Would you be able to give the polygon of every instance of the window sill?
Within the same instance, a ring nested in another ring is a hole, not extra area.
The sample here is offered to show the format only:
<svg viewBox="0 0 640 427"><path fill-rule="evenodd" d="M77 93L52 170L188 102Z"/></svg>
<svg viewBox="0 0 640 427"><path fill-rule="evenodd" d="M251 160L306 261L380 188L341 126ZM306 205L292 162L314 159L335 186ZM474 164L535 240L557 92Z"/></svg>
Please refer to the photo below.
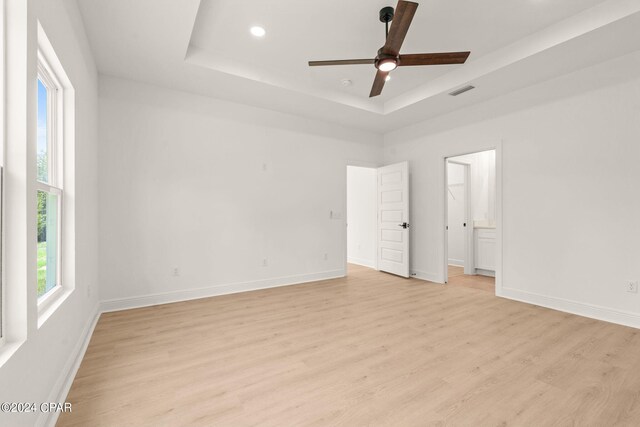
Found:
<svg viewBox="0 0 640 427"><path fill-rule="evenodd" d="M16 352L22 345L26 341L12 342L7 342L3 340L0 344L0 368L2 368L5 364Z"/></svg>
<svg viewBox="0 0 640 427"><path fill-rule="evenodd" d="M58 286L43 296L38 301L38 330L48 319L64 302L73 291L72 289L68 289Z"/></svg>

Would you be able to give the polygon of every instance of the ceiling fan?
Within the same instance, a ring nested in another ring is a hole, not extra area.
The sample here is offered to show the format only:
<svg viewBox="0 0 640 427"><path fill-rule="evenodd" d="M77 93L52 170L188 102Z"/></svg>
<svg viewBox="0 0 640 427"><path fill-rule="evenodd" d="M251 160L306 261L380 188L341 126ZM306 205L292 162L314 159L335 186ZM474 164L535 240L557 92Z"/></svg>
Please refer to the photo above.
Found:
<svg viewBox="0 0 640 427"><path fill-rule="evenodd" d="M386 42L383 47L378 50L377 56L373 59L357 59L314 61L309 61L309 66L348 65L373 64L377 71L369 97L380 96L389 72L400 66L440 65L451 64L464 64L471 52L446 52L442 53L400 54L400 50L419 3L399 0L395 12L393 7L386 7L380 10L380 21L385 23ZM392 20L392 24L389 30L389 24Z"/></svg>

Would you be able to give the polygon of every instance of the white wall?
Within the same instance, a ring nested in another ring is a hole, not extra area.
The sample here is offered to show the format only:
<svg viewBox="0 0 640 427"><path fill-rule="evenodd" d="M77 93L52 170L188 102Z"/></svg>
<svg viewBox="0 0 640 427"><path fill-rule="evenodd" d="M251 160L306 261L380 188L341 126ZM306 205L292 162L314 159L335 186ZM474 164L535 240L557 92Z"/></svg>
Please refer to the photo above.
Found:
<svg viewBox="0 0 640 427"><path fill-rule="evenodd" d="M377 177L377 170L373 168L347 166L347 262L375 268L376 246L376 217L377 203L376 199Z"/></svg>
<svg viewBox="0 0 640 427"><path fill-rule="evenodd" d="M101 295L107 309L169 301L344 275L346 228L346 164L354 162L380 163L382 137L255 108L122 80L104 77L100 79L100 271ZM336 218L330 218L330 211L336 212Z"/></svg>
<svg viewBox="0 0 640 427"><path fill-rule="evenodd" d="M470 164L470 187L471 205L470 209L473 220L483 220L493 222L496 220L495 207L496 203L495 162L495 150L490 150L453 157L452 160Z"/></svg>
<svg viewBox="0 0 640 427"><path fill-rule="evenodd" d="M8 310L7 326L9 342L0 351L0 355L10 349L16 350L0 368L0 402L51 402L63 398L78 353L97 313L97 267L98 251L97 238L98 222L97 199L97 74L76 3L72 0L8 0L8 44L12 61L9 66L10 110L9 140L7 150L6 259ZM34 194L35 176L37 18L42 25L75 89L76 114L75 137L75 212L67 212L75 215L75 255L75 286L75 290L41 327L37 327L36 264L35 236L36 207ZM51 421L44 413L15 414L0 413L0 426L32 426ZM27 114L21 115L21 106L26 106ZM24 133L18 139L21 128Z"/></svg>
<svg viewBox="0 0 640 427"><path fill-rule="evenodd" d="M640 279L640 200L637 189L640 178L640 79L600 79L615 75L631 66L640 74L639 54L634 54L526 90L435 121L389 134L385 138L385 163L391 163L409 159L412 176L412 268L419 276L441 281L444 275L443 226L444 157L501 146L497 161L502 167L502 177L497 187L502 186L503 287L497 291L504 296L640 327L640 295L627 293L625 287L626 281ZM582 93L544 103L539 101L539 94L566 87L578 88ZM512 107L521 101L531 106L531 99L540 104L526 110ZM492 110L495 118L487 118Z"/></svg>

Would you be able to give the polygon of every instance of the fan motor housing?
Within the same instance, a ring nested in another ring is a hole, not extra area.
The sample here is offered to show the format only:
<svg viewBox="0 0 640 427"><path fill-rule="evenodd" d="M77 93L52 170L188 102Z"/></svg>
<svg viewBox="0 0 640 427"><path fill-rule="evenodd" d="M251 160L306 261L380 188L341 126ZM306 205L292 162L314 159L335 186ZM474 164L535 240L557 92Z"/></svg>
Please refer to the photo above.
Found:
<svg viewBox="0 0 640 427"><path fill-rule="evenodd" d="M380 68L379 67L380 62L384 60L391 59L395 61L398 67L400 65L400 61L398 56L383 53L383 48L378 49L378 55L376 56L374 64L376 68Z"/></svg>
<svg viewBox="0 0 640 427"><path fill-rule="evenodd" d="M390 7L385 7L380 10L380 12L379 17L381 22L386 23L390 22L393 20L394 14L394 8L389 6Z"/></svg>

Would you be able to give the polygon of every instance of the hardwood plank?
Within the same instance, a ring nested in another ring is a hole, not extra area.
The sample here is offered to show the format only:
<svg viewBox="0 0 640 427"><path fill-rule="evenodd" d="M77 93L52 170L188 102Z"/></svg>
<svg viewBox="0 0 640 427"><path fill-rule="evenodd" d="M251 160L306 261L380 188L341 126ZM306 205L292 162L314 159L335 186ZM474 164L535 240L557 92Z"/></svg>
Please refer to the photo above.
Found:
<svg viewBox="0 0 640 427"><path fill-rule="evenodd" d="M413 279L406 279L352 265L346 278L102 314L68 397L74 412L61 414L57 426L308 426L539 425L640 425L640 335L637 330L503 299L486 292L492 278L459 275L451 278L459 284L440 285Z"/></svg>

